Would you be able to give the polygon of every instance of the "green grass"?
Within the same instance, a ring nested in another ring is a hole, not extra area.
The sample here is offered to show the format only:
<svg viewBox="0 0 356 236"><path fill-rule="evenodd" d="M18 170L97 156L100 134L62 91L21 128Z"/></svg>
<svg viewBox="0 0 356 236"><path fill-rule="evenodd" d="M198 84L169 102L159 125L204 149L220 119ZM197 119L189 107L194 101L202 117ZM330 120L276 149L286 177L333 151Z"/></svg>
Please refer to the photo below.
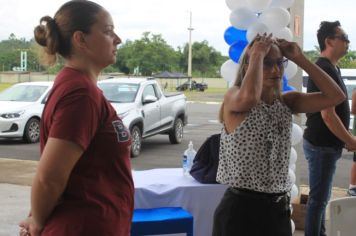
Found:
<svg viewBox="0 0 356 236"><path fill-rule="evenodd" d="M0 83L0 91L1 91L11 86L13 84L9 83Z"/></svg>
<svg viewBox="0 0 356 236"><path fill-rule="evenodd" d="M223 99L223 97L227 89L225 88L209 88L203 92L199 91L194 91L196 90L191 91L187 90L183 92L187 98L188 101L196 101L215 102L221 102ZM176 92L175 90L173 91L173 90L170 92Z"/></svg>

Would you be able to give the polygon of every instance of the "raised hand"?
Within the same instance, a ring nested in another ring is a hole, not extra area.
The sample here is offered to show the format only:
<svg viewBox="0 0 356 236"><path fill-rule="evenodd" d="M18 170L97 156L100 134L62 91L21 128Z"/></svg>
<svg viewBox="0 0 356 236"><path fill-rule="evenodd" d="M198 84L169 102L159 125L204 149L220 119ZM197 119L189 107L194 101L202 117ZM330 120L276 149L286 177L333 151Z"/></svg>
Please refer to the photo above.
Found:
<svg viewBox="0 0 356 236"><path fill-rule="evenodd" d="M280 49L284 57L285 57L293 61L295 59L299 56L303 55L303 53L301 49L297 43L295 42L290 42L283 39L278 39L277 38L276 43Z"/></svg>
<svg viewBox="0 0 356 236"><path fill-rule="evenodd" d="M262 54L264 57L268 53L274 41L272 38L272 34L268 35L265 32L262 36L258 34L255 38L254 42L251 47L250 51L250 55L257 54Z"/></svg>

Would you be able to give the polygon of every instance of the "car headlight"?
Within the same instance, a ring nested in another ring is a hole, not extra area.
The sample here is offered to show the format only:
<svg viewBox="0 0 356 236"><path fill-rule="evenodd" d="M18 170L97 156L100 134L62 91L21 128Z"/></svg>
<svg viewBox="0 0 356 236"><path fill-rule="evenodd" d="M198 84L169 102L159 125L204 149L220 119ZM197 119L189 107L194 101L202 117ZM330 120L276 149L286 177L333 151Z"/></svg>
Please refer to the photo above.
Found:
<svg viewBox="0 0 356 236"><path fill-rule="evenodd" d="M128 111L118 114L119 118L122 119L128 115L129 113L129 111Z"/></svg>
<svg viewBox="0 0 356 236"><path fill-rule="evenodd" d="M21 115L25 113L25 111L23 110L15 112L4 113L0 115L2 116L0 117L7 119L19 118Z"/></svg>

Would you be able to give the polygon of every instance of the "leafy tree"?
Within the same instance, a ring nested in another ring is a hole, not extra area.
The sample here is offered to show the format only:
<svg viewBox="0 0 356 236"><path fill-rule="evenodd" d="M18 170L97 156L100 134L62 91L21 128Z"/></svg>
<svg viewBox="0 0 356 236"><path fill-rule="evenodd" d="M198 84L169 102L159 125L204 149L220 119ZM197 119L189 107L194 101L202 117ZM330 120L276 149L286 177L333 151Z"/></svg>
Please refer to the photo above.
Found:
<svg viewBox="0 0 356 236"><path fill-rule="evenodd" d="M133 41L128 41L123 44L118 50L117 63L115 64L122 72L127 73L133 73L136 68L138 68L141 75L149 76L154 73L166 70L170 71L174 71L179 69L178 64L179 55L172 47L168 45L164 39L158 34L156 35L149 32L145 32L141 39Z"/></svg>
<svg viewBox="0 0 356 236"><path fill-rule="evenodd" d="M317 59L320 55L320 51L319 47L315 46L315 49L314 50L306 51L304 53L310 61L314 62L312 63L316 62Z"/></svg>
<svg viewBox="0 0 356 236"><path fill-rule="evenodd" d="M120 71L126 74L132 74L137 71L142 75L149 76L155 73L167 70L173 72L186 72L188 60L188 44L183 45L183 48L179 47L175 50L164 40L160 34L153 34L145 31L140 39L133 41L128 40L118 48L117 63L104 69L104 72L116 72ZM15 34L10 34L8 39L0 41L0 70L11 71L13 67L19 67L21 51L27 51L27 71L47 71L50 73L56 73L64 66L64 60L60 58L55 66L51 67L46 67L41 65L40 56L40 48L32 39L28 41L23 38L17 38ZM221 65L229 58L224 56L209 45L207 41L192 43L192 71L193 77L220 77L219 73ZM351 51L340 60L338 65L342 68L356 68L356 51ZM319 48L315 46L315 50L305 51L306 56L314 63L320 54Z"/></svg>
<svg viewBox="0 0 356 236"><path fill-rule="evenodd" d="M23 38L17 39L15 35L11 34L8 40L4 40L0 42L0 62L1 70L10 71L15 67L20 67L21 63L21 52L27 52L27 71L36 71L43 70L38 61L37 50L33 41L27 41Z"/></svg>
<svg viewBox="0 0 356 236"><path fill-rule="evenodd" d="M126 74L130 74L130 69L128 60L131 56L130 54L132 47L133 42L129 40L128 40L123 44L121 45L117 52L117 60L115 65L114 66L116 67L122 72Z"/></svg>
<svg viewBox="0 0 356 236"><path fill-rule="evenodd" d="M209 46L207 41L203 40L205 41L199 42L194 42L192 45L192 72L193 76L214 77L220 77L219 72L220 68L224 61L228 60L228 57L222 56L220 52L216 51L213 47ZM180 66L186 70L188 62L188 56L189 44L187 43L184 47L181 57L180 62Z"/></svg>
<svg viewBox="0 0 356 236"><path fill-rule="evenodd" d="M344 57L339 60L338 65L341 68L356 68L356 51L349 51ZM315 62L320 55L320 51L319 47L315 46L315 50L306 51L304 52L308 59L312 61L313 62Z"/></svg>
<svg viewBox="0 0 356 236"><path fill-rule="evenodd" d="M356 68L356 51L350 51L339 61L338 66L342 68Z"/></svg>

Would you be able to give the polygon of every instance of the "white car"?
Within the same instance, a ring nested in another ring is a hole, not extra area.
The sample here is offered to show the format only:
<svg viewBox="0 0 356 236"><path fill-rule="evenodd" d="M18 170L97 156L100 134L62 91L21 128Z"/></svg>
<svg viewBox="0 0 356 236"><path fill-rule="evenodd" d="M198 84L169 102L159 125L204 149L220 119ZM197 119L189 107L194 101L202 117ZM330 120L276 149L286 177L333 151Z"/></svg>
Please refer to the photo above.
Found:
<svg viewBox="0 0 356 236"><path fill-rule="evenodd" d="M34 143L39 141L40 123L41 116L48 94L52 87L53 82L26 82L16 84L0 92L0 138L23 138L23 140L29 143Z"/></svg>
<svg viewBox="0 0 356 236"><path fill-rule="evenodd" d="M356 70L354 69L341 69L341 74L347 90L348 97L350 109L351 112L352 98L352 94L354 89L356 89ZM302 91L305 92L306 92L307 81L309 77L308 76L303 70L303 82ZM350 117L350 121L349 130L351 130L353 129L353 125L354 115L351 114Z"/></svg>
<svg viewBox="0 0 356 236"><path fill-rule="evenodd" d="M352 94L354 89L356 89L356 80L354 80L344 79L344 82L347 90L349 103L350 109L351 112L352 98ZM349 129L351 130L353 129L353 125L354 115L351 114L350 118L350 122Z"/></svg>

